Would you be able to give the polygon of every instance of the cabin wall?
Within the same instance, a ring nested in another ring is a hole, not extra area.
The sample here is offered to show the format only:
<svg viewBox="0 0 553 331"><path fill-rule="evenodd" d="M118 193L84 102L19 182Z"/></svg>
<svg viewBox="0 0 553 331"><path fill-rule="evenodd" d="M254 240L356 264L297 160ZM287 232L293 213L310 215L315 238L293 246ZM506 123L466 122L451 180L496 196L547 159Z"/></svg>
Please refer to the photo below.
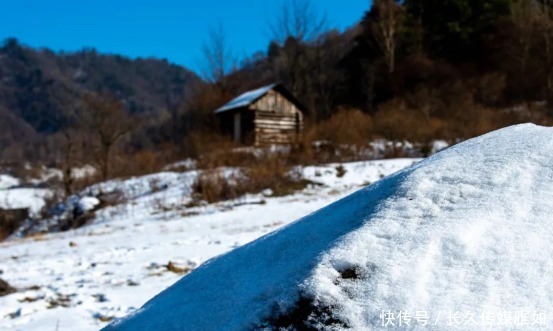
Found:
<svg viewBox="0 0 553 331"><path fill-rule="evenodd" d="M218 115L221 131L223 134L229 137L236 141L237 134L239 138L237 142L239 142L243 144L250 145L254 144L255 140L254 123L254 111L244 107L245 108L238 108L234 110L224 112ZM235 121L236 114L240 114L240 123L237 123ZM240 134L238 135L236 131L236 123L240 129Z"/></svg>
<svg viewBox="0 0 553 331"><path fill-rule="evenodd" d="M303 129L303 114L296 106L282 95L272 90L267 93L267 94L249 107L255 111L255 145L260 146L274 144L291 144L296 143Z"/></svg>

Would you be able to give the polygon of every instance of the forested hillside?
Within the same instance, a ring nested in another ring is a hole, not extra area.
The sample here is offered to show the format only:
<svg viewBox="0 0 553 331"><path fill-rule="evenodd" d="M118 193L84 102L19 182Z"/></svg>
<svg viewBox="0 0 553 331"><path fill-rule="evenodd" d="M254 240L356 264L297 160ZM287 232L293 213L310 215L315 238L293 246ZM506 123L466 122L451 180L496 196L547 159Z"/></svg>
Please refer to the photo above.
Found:
<svg viewBox="0 0 553 331"><path fill-rule="evenodd" d="M146 59L131 60L117 55L101 55L92 50L64 54L24 47L9 39L0 50L0 75L1 153L3 162L35 161L56 164L78 163L97 164L120 161L120 168L128 169L129 156L141 161L132 164L150 164L152 168L170 159L193 157L222 148L228 150L228 143L218 135L219 126L212 110L244 91L278 81L288 87L308 109L306 130L293 162L329 161L321 157L321 149L314 149L314 141L325 141L328 155L344 155L343 146L365 146L374 137L399 142L408 141L420 144L423 155L431 142L440 139L456 142L511 124L529 122L548 125L553 122L551 115L553 91L553 1L547 0L404 0L375 0L358 23L343 31L334 30L331 23L307 0L294 0L268 19L267 26L272 33L265 50L238 60L221 26L212 30L203 49L196 50L206 60L201 80L186 69L160 60ZM102 118L126 118L134 124L116 128L94 126L92 116ZM97 143L102 135L116 137L106 146ZM76 157L70 152L77 146L77 151L95 151ZM400 157L401 147L390 152Z"/></svg>
<svg viewBox="0 0 553 331"><path fill-rule="evenodd" d="M226 92L225 86L229 84L234 91L276 80L284 82L311 110L310 117L311 123L321 123L344 110L355 109L372 118L372 132L390 139L403 139L422 141L435 138L464 139L509 124L528 121L546 124L551 123L549 102L553 94L553 25L552 2L545 0L463 0L445 1L423 0L376 0L360 23L343 33L321 28L324 24L324 16L304 10L306 6L285 9L274 22L275 38L265 54L257 54L239 71L222 77L219 90Z"/></svg>
<svg viewBox="0 0 553 331"><path fill-rule="evenodd" d="M43 145L45 138L74 126L75 116L79 109L84 109L83 100L85 95L91 93L108 94L123 102L124 108L130 113L132 118L146 118L150 124L157 124L172 110L178 108L186 98L186 90L199 80L196 75L187 69L169 63L165 60L151 59L131 59L116 55L101 55L91 48L73 53L55 53L46 49L35 50L21 45L14 39L8 39L0 49L0 150L3 162L38 161L48 161L49 150L39 149L36 144Z"/></svg>

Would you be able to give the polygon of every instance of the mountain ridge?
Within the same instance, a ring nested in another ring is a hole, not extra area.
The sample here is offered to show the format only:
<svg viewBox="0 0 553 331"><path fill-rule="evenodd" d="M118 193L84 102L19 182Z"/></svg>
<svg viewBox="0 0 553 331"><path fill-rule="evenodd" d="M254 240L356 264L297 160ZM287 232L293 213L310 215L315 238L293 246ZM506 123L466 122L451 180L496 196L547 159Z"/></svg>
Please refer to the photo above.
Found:
<svg viewBox="0 0 553 331"><path fill-rule="evenodd" d="M57 132L68 124L68 118L79 108L83 95L89 93L108 93L124 103L131 114L147 114L155 119L163 113L179 107L187 97L187 92L191 86L202 81L197 75L184 67L170 63L166 59L146 58L132 59L121 55L103 54L88 48L74 52L54 52L46 48L36 49L22 45L15 38L6 39L0 50L0 126L0 142L3 149L16 142L31 142L43 135Z"/></svg>

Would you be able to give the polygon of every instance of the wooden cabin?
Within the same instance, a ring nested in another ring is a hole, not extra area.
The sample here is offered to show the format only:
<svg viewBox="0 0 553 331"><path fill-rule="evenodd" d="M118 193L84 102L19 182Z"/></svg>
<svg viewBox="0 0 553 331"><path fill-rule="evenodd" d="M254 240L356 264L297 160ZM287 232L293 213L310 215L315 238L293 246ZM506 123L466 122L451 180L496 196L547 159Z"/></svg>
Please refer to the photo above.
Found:
<svg viewBox="0 0 553 331"><path fill-rule="evenodd" d="M284 145L295 144L303 130L305 107L281 84L272 84L242 94L216 110L215 114L219 117L222 131L232 137L237 142L248 145L262 146L275 145Z"/></svg>

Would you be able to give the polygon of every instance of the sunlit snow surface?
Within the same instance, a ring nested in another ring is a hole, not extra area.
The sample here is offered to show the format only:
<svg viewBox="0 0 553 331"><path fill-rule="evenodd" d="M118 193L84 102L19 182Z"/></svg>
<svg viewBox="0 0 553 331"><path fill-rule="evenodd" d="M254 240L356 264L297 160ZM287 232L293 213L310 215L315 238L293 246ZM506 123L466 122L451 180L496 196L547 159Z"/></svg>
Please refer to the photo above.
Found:
<svg viewBox="0 0 553 331"><path fill-rule="evenodd" d="M520 330L553 329L553 241L553 129L528 125L522 125L501 130L457 145L324 208L267 236L208 262L150 301L127 319L113 323L107 330L249 330L269 326L268 320L293 309L300 295L314 300L315 305L352 330L398 329L403 330ZM431 319L425 327L412 318L409 325L383 324L386 311L412 314L425 311ZM285 212L301 207L292 203L271 210L272 202L257 215L239 215L243 222L257 222L261 219L270 219L279 209ZM325 327L315 317L312 324L318 329ZM178 244L176 250L183 252L186 246ZM459 319L451 319L451 314L458 314ZM349 276L340 276L349 269Z"/></svg>
<svg viewBox="0 0 553 331"><path fill-rule="evenodd" d="M0 208L8 209L29 208L29 211L34 215L39 213L44 204L44 199L50 196L50 191L46 189L17 187L18 188L0 189Z"/></svg>
<svg viewBox="0 0 553 331"><path fill-rule="evenodd" d="M170 261L192 268L215 256L238 247L312 212L370 183L414 163L412 158L344 164L346 172L343 177L337 178L336 165L304 168L305 177L327 186L315 186L295 195L279 198L252 196L234 202L192 209L200 215L190 215L183 205L189 201L191 184L196 173L192 171L184 173L167 172L121 181L112 181L102 185L102 191L108 191L114 187L122 189L130 200L127 204L101 210L94 224L77 230L0 243L0 276L21 291L0 298L0 330L68 330L97 330L108 324L104 320L114 317L122 317L141 306L149 299L181 278L183 276L168 271L165 266ZM258 202L265 199L266 204L243 204Z"/></svg>

